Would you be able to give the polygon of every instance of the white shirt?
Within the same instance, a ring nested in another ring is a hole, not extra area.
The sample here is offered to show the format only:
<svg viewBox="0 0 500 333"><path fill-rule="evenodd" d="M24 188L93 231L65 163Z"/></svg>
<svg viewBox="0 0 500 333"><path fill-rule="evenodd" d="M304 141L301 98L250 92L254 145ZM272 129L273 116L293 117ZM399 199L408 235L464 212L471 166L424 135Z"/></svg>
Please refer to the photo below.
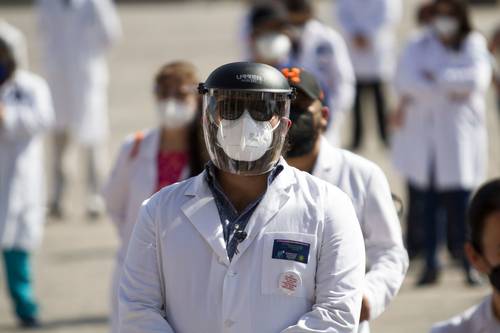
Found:
<svg viewBox="0 0 500 333"><path fill-rule="evenodd" d="M500 322L494 315L493 311L492 294L491 296L486 297L482 303L467 310L463 313L447 321L438 323L433 326L430 333L493 333L500 332Z"/></svg>
<svg viewBox="0 0 500 333"><path fill-rule="evenodd" d="M407 253L403 244L400 224L393 201L389 185L385 176L381 169L370 161L350 152L333 147L323 138L321 142L320 152L312 174L340 188L351 198L359 220L365 243L367 266L368 268L365 281L364 294L368 299L371 308L370 320L374 319L384 312L386 308L396 295L404 280L409 263Z"/></svg>
<svg viewBox="0 0 500 333"><path fill-rule="evenodd" d="M364 247L358 221L349 198L337 188L287 165L283 160L284 169L271 184L249 221L245 240L239 244L238 251L230 263L227 255L220 218L211 192L205 180L205 172L194 178L163 189L144 204L130 243L120 287L120 325L122 333L172 332L181 333L204 332L272 333L283 332L356 332L359 318L364 272ZM309 249L307 264L293 260L273 259L273 251L279 242L294 243Z"/></svg>

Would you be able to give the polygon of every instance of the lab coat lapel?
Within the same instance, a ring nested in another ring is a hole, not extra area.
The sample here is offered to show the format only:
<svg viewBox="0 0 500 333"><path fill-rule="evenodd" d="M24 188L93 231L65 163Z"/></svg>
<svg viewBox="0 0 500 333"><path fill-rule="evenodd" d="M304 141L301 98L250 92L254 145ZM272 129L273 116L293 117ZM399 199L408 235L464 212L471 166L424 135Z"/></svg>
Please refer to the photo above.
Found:
<svg viewBox="0 0 500 333"><path fill-rule="evenodd" d="M205 180L206 171L195 177L190 187L186 190L185 195L193 197L183 205L181 209L185 215L206 241L219 258L229 265L229 259L226 250L226 246L223 235L222 225L220 221L220 217L212 194Z"/></svg>
<svg viewBox="0 0 500 333"><path fill-rule="evenodd" d="M136 161L142 164L139 169L143 170L142 178L141 183L144 189L144 193L148 196L152 195L155 191L157 186L157 155L159 150L160 134L160 129L155 128L157 129L153 129L146 134L143 141L140 145L139 150L139 158L136 159Z"/></svg>
<svg viewBox="0 0 500 333"><path fill-rule="evenodd" d="M284 168L268 188L264 196L249 221L246 229L247 235L246 239L238 246L238 254L233 257L233 263L237 262L239 258L249 247L262 230L276 215L287 202L290 197L290 189L296 182L292 167L288 166L283 158L280 163Z"/></svg>

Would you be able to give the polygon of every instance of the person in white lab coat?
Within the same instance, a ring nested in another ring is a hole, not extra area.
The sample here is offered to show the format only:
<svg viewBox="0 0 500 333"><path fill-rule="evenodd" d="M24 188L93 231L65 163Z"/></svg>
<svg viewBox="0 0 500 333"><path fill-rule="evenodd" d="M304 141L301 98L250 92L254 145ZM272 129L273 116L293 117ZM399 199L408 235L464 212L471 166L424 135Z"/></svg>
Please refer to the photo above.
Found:
<svg viewBox="0 0 500 333"><path fill-rule="evenodd" d="M50 202L50 214L55 217L62 217L62 202L65 185L63 162L69 139L75 139L83 148L86 161L87 213L90 218L97 217L102 209L102 201L98 195L100 190L99 163L99 151L108 134L107 96L108 76L106 60L107 53L120 35L120 25L116 10L111 0L38 0L39 28L42 44L42 57L43 63L54 101L56 120L54 138L52 190Z"/></svg>
<svg viewBox="0 0 500 333"><path fill-rule="evenodd" d="M393 75L396 57L395 48L395 32L401 16L402 8L402 0L340 0L336 1L338 19L348 46L356 77L356 93L354 107L353 133L351 145L352 149L357 149L361 146L364 134L363 125L362 102L362 96L369 91L373 92L375 101L375 109L377 116L379 134L384 143L388 144L388 136L386 128L386 99L384 95L384 84L391 80Z"/></svg>
<svg viewBox="0 0 500 333"><path fill-rule="evenodd" d="M347 112L351 109L354 99L355 80L353 67L349 56L346 44L342 36L334 30L314 17L314 7L311 0L283 0L287 9L292 41L292 49L290 58L287 65L304 68L314 74L320 82L325 93L325 102L331 110L330 122L324 136L335 146L340 145L340 137L343 121Z"/></svg>
<svg viewBox="0 0 500 333"><path fill-rule="evenodd" d="M197 89L198 78L196 69L192 64L182 61L165 64L159 71L154 79L158 125L146 131L141 131L127 138L122 145L109 178L104 187L103 194L108 211L117 229L120 240L120 245L116 259L116 265L112 283L111 306L111 332L118 332L118 294L119 280L131 233L135 224L141 203L163 187L199 174L203 170L204 152L200 150L203 144L200 125L201 115L199 107Z"/></svg>
<svg viewBox="0 0 500 333"><path fill-rule="evenodd" d="M288 118L290 101L294 94L283 75L271 66L253 63L232 63L217 68L200 87L203 98L203 125L206 143L211 160L202 174L183 182L164 188L143 204L129 246L120 285L120 333L175 332L237 332L241 333L310 332L334 331L339 333L356 332L359 318L365 265L363 240L354 209L348 197L336 187L291 167L280 157L290 122Z"/></svg>
<svg viewBox="0 0 500 333"><path fill-rule="evenodd" d="M387 180L381 169L373 163L361 157L344 150L331 146L322 134L328 122L328 108L323 105L320 85L312 74L300 69L285 69L284 72L288 78L291 86L297 89L297 98L292 101L290 113L292 124L289 134L289 148L286 159L289 164L339 187L352 199L361 227L364 239L368 271L365 278L363 305L360 320L361 322L359 332L369 332L368 321L377 318L386 308L397 293L403 282L408 266L408 257L403 244L401 228Z"/></svg>
<svg viewBox="0 0 500 333"><path fill-rule="evenodd" d="M408 206L408 210L406 220L406 232L405 236L406 246L410 260L412 260L422 255L424 250L425 236L422 220L425 218L424 205L424 200L418 191L413 191L413 187L410 186L407 190ZM416 22L418 29L415 34L420 34L430 28L433 16L433 2L426 1L420 5L416 11ZM395 111L391 115L390 122L391 128L396 130L403 125L404 119L405 109L410 102L410 98L405 95L401 96Z"/></svg>
<svg viewBox="0 0 500 333"><path fill-rule="evenodd" d="M447 321L435 324L431 329L431 333L487 333L500 332L500 216L500 179L496 178L483 185L474 196L469 207L468 216L470 231L470 238L466 246L466 253L473 266L479 271L487 275L492 287L492 293L486 297L484 301L461 314Z"/></svg>
<svg viewBox="0 0 500 333"><path fill-rule="evenodd" d="M491 80L491 66L485 38L471 28L467 7L458 0L435 0L432 27L411 39L406 47L399 63L395 83L400 98L406 98L408 102L403 111L401 126L394 134L392 146L394 164L413 191L423 198L425 217L422 222L425 229L425 250L426 264L418 285L437 283L440 269L437 253L440 235L440 210L444 209L446 213L448 244L455 258L463 261L468 284L475 284L469 265L463 254L463 247L466 232L465 211L470 193L485 177L487 161L487 137L485 121L485 95Z"/></svg>
<svg viewBox="0 0 500 333"><path fill-rule="evenodd" d="M41 135L48 130L54 120L49 88L43 79L23 69L18 68L18 64L24 61L15 57L26 54L24 38L18 30L3 21L0 25L0 248L2 252L6 282L19 323L22 327L31 327L38 326L38 307L33 292L31 266L31 253L41 241L44 219L44 188L43 155Z"/></svg>

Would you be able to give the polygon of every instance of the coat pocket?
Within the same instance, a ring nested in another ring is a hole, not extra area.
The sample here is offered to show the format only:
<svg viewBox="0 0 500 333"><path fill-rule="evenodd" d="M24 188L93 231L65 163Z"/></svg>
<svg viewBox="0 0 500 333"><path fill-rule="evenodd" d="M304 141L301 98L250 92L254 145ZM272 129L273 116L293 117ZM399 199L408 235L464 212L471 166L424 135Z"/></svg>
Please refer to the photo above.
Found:
<svg viewBox="0 0 500 333"><path fill-rule="evenodd" d="M316 235L299 233L277 232L264 234L263 239L262 279L261 281L262 293L265 295L277 295L306 298L310 300L314 299L316 263Z"/></svg>

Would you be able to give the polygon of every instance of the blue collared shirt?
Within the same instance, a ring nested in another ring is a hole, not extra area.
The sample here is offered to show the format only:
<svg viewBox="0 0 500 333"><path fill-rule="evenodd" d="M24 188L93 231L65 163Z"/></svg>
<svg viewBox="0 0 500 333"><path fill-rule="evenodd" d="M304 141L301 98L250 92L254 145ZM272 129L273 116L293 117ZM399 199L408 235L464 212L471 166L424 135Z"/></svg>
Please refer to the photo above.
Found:
<svg viewBox="0 0 500 333"><path fill-rule="evenodd" d="M215 176L215 165L210 161L206 166L206 180L214 198L220 217L223 230L224 239L226 243L226 247L229 260L231 260L236 252L237 254L237 247L240 241L235 235L238 232L242 232L245 230L249 220L255 210L259 204L264 194L250 204L239 214L222 189ZM269 186L284 168L282 164L277 164L270 173L268 177L267 184Z"/></svg>

